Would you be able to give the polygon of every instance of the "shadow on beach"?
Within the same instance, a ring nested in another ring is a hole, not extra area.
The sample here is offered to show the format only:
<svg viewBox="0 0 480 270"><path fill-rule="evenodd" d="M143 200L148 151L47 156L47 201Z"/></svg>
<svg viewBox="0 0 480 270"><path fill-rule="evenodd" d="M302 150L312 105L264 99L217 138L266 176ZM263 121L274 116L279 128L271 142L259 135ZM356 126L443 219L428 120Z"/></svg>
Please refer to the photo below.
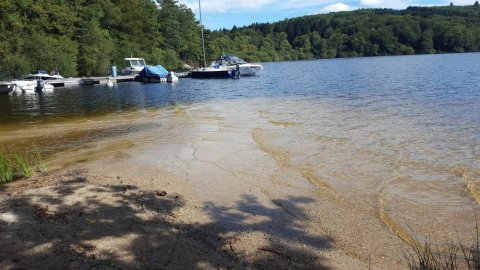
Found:
<svg viewBox="0 0 480 270"><path fill-rule="evenodd" d="M281 207L270 209L261 205L254 196L245 196L231 208L216 205L211 202L204 205L203 210L208 216L207 223L179 216L182 210L189 206L180 195L168 194L156 191L143 191L132 185L102 186L89 184L88 180L80 171L61 176L62 180L47 187L27 190L18 194L8 194L9 188L0 185L0 269L203 269L210 268L233 269L245 268L306 269L328 269L326 260L310 250L330 250L332 243L328 238L308 235L297 222L304 214L296 205L310 203L308 198L294 197L276 201L274 205L288 205L288 209L295 209L295 216L287 215ZM238 238L247 235L264 235L260 242L254 238L241 244L237 243ZM228 219L229 228L222 228L221 222ZM245 249L245 243L251 246Z"/></svg>

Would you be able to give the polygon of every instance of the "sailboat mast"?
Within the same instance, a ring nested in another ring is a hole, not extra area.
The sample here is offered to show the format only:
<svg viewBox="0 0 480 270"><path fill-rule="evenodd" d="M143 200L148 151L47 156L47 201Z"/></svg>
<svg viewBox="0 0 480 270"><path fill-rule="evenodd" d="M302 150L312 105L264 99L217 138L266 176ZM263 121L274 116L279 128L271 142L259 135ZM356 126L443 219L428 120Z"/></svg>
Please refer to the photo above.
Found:
<svg viewBox="0 0 480 270"><path fill-rule="evenodd" d="M205 48L204 35L204 31L202 19L201 5L201 1L199 0L199 9L200 19L201 33L202 43L203 53L203 57L204 67L206 67L206 55Z"/></svg>

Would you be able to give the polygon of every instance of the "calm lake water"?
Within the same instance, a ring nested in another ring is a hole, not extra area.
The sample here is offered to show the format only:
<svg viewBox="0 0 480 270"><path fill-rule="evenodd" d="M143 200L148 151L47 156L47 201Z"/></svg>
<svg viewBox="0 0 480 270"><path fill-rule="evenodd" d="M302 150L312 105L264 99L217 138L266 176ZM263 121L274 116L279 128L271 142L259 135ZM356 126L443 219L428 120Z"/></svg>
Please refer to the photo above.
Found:
<svg viewBox="0 0 480 270"><path fill-rule="evenodd" d="M0 95L0 123L26 123L73 116L84 116L131 110L226 99L297 97L307 97L331 104L348 107L352 110L364 110L368 108L389 113L401 114L407 117L420 116L431 124L450 125L452 130L467 129L477 134L480 118L480 74L480 54L449 54L443 55L409 56L342 59L273 63L264 63L265 69L260 76L243 78L239 80L207 80L181 79L179 84L157 84L125 83L117 84L111 89L101 86L65 88L57 88L54 93L39 95L28 95L16 96Z"/></svg>
<svg viewBox="0 0 480 270"><path fill-rule="evenodd" d="M187 108L199 104L209 104L221 113L228 110L231 117L241 119L243 114L258 113L258 119L268 119L274 128L256 128L253 137L262 149L272 154L283 153L282 160L288 160L289 166L298 168L308 176L314 176L353 200L372 197L371 202L377 202L381 219L394 230L407 227L404 223L442 224L444 231L454 232L462 229L460 220L465 220L478 205L480 192L480 53L460 54L362 58L272 63L265 63L263 72L259 76L225 80L207 80L181 79L178 84L158 84L120 83L110 89L104 86L58 88L52 94L12 96L0 94L0 123L4 126L0 132L7 132L11 128L79 118L93 118L99 115L112 115L141 110L160 109L178 104ZM109 132L124 134L125 130L118 127Z"/></svg>

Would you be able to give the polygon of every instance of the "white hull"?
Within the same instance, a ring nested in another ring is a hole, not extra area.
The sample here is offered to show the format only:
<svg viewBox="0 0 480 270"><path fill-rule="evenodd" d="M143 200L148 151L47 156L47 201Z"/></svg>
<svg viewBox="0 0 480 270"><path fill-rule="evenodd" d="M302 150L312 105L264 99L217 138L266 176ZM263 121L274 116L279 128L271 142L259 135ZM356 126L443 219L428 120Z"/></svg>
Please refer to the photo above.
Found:
<svg viewBox="0 0 480 270"><path fill-rule="evenodd" d="M235 69L239 68L240 74L240 76L254 76L264 68L261 64L253 63L249 63L245 61L244 60L232 55L222 55L212 62L211 66L220 67L225 67L233 69Z"/></svg>
<svg viewBox="0 0 480 270"><path fill-rule="evenodd" d="M255 76L259 71L263 70L263 67L261 65L257 64L241 64L240 67L240 75L243 76Z"/></svg>
<svg viewBox="0 0 480 270"><path fill-rule="evenodd" d="M30 94L38 92L52 92L54 88L52 85L45 83L43 88L38 90L37 85L37 81L23 80L17 80L11 82L8 87L9 87L10 91L11 91L16 94Z"/></svg>

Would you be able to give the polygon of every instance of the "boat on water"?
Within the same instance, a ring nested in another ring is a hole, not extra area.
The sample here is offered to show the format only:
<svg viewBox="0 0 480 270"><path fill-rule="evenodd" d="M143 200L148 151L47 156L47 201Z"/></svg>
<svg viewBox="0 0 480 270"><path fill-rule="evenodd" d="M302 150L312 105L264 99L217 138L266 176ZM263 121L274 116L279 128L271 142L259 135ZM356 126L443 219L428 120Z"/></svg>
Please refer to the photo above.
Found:
<svg viewBox="0 0 480 270"><path fill-rule="evenodd" d="M41 79L37 79L39 80L15 80L10 82L8 86L9 90L10 91L15 94L31 94L35 93L52 92L54 88L54 86L48 83L47 83Z"/></svg>
<svg viewBox="0 0 480 270"><path fill-rule="evenodd" d="M200 0L199 1L199 12L200 18L201 36L202 40L203 58L203 66L189 71L189 76L193 78L198 78L202 79L211 78L230 78L235 77L239 75L238 70L234 67L223 65L214 65L207 67L206 62L205 42L204 39L204 32L202 19L201 4Z"/></svg>
<svg viewBox="0 0 480 270"><path fill-rule="evenodd" d="M249 63L240 58L236 56L230 55L222 55L216 59L212 64L212 66L217 66L230 68L239 70L240 76L255 76L259 71L263 70L263 66L261 64L253 63Z"/></svg>
<svg viewBox="0 0 480 270"><path fill-rule="evenodd" d="M126 75L137 75L143 70L146 65L145 60L142 58L124 58L126 65L126 66L123 71L123 74Z"/></svg>
<svg viewBox="0 0 480 270"><path fill-rule="evenodd" d="M237 72L234 66L234 68L223 66L210 66L208 67L198 68L190 71L189 73L190 77L195 78L201 78L199 79L206 78L233 78L237 77L238 71Z"/></svg>
<svg viewBox="0 0 480 270"><path fill-rule="evenodd" d="M64 79L64 77L60 75L58 69L56 69L50 74L43 70L36 70L25 76L24 77L23 79L26 80L38 80L40 79L44 81L47 80L51 80Z"/></svg>
<svg viewBox="0 0 480 270"><path fill-rule="evenodd" d="M167 77L169 73L163 66L159 65L154 66L146 65L144 67L135 78L136 81L147 82L167 82Z"/></svg>
<svg viewBox="0 0 480 270"><path fill-rule="evenodd" d="M58 69L56 67L50 74L43 70L36 70L27 75L23 77L23 80L42 80L47 82L55 87L64 86L75 86L79 85L79 79L77 78L66 78L61 75L60 74Z"/></svg>
<svg viewBox="0 0 480 270"><path fill-rule="evenodd" d="M53 91L54 87L50 82L64 78L58 73L58 68L50 74L43 70L36 70L25 76L21 79L15 80L8 82L0 82L0 93L13 93L17 94L30 93L34 93L49 92Z"/></svg>

